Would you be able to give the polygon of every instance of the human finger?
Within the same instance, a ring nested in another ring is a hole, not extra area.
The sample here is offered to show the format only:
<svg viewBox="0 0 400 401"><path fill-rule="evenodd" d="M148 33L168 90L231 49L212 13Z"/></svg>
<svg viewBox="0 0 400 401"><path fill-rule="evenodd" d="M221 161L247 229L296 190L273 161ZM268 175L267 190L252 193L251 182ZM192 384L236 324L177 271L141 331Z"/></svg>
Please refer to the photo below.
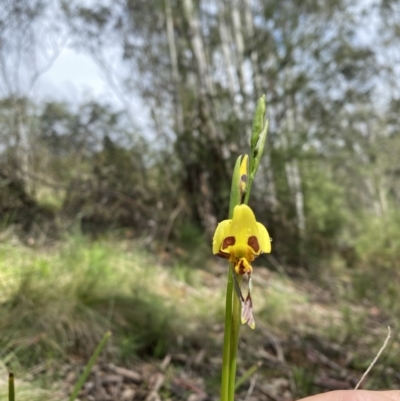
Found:
<svg viewBox="0 0 400 401"><path fill-rule="evenodd" d="M339 390L307 397L299 401L400 401L400 390L379 391L357 390Z"/></svg>

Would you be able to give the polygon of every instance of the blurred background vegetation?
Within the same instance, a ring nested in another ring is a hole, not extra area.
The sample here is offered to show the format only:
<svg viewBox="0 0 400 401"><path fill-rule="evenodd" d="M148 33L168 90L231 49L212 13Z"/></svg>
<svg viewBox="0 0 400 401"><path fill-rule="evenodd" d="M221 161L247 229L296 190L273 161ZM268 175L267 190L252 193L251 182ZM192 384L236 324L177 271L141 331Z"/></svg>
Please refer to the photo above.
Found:
<svg viewBox="0 0 400 401"><path fill-rule="evenodd" d="M0 218L2 309L1 359L8 365L30 367L48 363L50 356L65 359L67 350L87 356L108 328L118 331L117 348L108 351L122 362L132 355L158 358L167 355L173 342L178 349L202 350L198 322L213 327L222 320L222 287L204 295L210 280L209 246L216 223L227 216L231 171L238 155L247 151L255 100L265 92L269 122L268 142L250 202L259 220L267 226L273 239L273 254L261 262L282 285L266 295L263 329L288 334L294 330L289 320L297 317L292 307L312 302L333 303L332 313L339 313L342 325L335 321L329 329L316 318L317 334L355 348L375 320L395 325L398 309L400 205L400 69L400 4L393 0L350 1L248 0L129 0L84 2L77 0L3 0L0 14ZM33 96L33 88L66 48L87 55L96 63L118 103L92 96L74 101ZM298 396L322 389L315 376L290 353L290 342L286 351L294 366L289 382L297 381ZM189 315L177 300L188 289L196 289L190 305L194 312ZM394 387L400 379L394 372L379 371L380 384ZM362 370L369 358L361 353L353 368ZM144 112L137 115L129 106L133 98Z"/></svg>

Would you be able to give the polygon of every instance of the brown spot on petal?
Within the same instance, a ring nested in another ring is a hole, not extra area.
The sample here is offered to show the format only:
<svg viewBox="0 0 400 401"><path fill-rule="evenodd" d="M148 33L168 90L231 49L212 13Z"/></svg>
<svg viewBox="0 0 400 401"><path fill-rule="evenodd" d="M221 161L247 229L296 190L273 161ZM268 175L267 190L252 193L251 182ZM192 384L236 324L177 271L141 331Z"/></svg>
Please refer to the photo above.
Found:
<svg viewBox="0 0 400 401"><path fill-rule="evenodd" d="M223 242L222 245L221 249L225 249L229 247L230 246L234 245L236 241L235 237L231 236L230 237L226 237Z"/></svg>
<svg viewBox="0 0 400 401"><path fill-rule="evenodd" d="M236 273L240 275L242 275L246 273L246 267L242 258L237 264L235 267Z"/></svg>
<svg viewBox="0 0 400 401"><path fill-rule="evenodd" d="M258 253L260 249L259 243L257 237L255 236L250 236L248 239L248 245L253 249L255 253Z"/></svg>
<svg viewBox="0 0 400 401"><path fill-rule="evenodd" d="M229 253L226 253L222 251L219 251L217 255L218 256L222 258L229 259L230 256Z"/></svg>

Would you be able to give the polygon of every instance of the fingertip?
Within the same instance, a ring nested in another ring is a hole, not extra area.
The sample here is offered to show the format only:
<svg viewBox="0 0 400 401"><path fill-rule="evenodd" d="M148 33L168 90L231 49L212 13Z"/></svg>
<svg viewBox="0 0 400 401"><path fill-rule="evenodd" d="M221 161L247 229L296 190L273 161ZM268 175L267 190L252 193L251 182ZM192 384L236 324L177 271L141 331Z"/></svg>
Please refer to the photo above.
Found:
<svg viewBox="0 0 400 401"><path fill-rule="evenodd" d="M400 401L400 390L377 391L359 390L337 390L333 391L308 397L301 400L302 401Z"/></svg>

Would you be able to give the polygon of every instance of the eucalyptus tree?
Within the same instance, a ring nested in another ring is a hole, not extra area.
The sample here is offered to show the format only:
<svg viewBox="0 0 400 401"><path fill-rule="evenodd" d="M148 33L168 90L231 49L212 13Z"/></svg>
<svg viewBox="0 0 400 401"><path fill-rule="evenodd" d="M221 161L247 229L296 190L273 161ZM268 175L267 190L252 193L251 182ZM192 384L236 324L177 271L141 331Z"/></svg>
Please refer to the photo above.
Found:
<svg viewBox="0 0 400 401"><path fill-rule="evenodd" d="M264 179L256 184L255 207L269 221L278 253L289 255L289 261L299 261L322 237L320 250L329 249L344 220L334 208L343 201L343 190L353 192L352 201L376 208L375 183L368 172L364 174L359 167L363 162L365 133L379 117L375 105L376 75L379 69L375 48L360 36L361 26L369 11L362 2L339 0L318 2L293 0L278 1L172 0L121 0L116 2L106 1L86 6L77 1L65 2L63 6L76 46L89 52L99 62L116 91L128 104L133 92L138 94L152 119L152 129L158 134L152 143L160 148L169 147L166 167L173 165L174 176L169 176L177 185L175 194L183 195L191 217L211 232L217 220L225 217L228 194L229 172L233 161L246 145L256 100L261 93L266 93L270 126L267 151L262 168ZM318 181L333 183L320 198L326 200L317 202L313 185Z"/></svg>
<svg viewBox="0 0 400 401"><path fill-rule="evenodd" d="M31 104L32 91L39 77L50 68L60 53L67 39L57 23L57 3L51 3L41 0L3 0L0 9L0 97L5 100L9 100L12 105L11 111L13 115L10 134L2 144L4 149L8 149L13 155L13 168L7 172L19 179L28 192L32 189L32 181L29 174L33 167L33 150L35 142L33 135L32 128L28 119L30 112L27 108Z"/></svg>

